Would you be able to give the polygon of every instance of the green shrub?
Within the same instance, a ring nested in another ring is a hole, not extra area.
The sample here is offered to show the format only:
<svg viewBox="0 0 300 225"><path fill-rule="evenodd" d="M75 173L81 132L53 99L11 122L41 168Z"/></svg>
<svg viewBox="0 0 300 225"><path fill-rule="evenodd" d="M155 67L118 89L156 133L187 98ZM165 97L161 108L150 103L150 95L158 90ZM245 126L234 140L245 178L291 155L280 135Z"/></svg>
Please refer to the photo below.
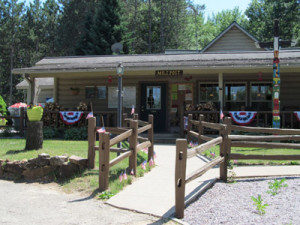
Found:
<svg viewBox="0 0 300 225"><path fill-rule="evenodd" d="M5 127L2 133L0 133L0 136L5 137L11 137L15 135L16 135L16 134L12 132L12 128L10 127Z"/></svg>
<svg viewBox="0 0 300 225"><path fill-rule="evenodd" d="M6 109L7 106L4 100L0 94L0 113L4 116L8 115L7 114L7 107Z"/></svg>
<svg viewBox="0 0 300 225"><path fill-rule="evenodd" d="M83 127L79 128L72 128L65 130L64 137L65 140L87 140L88 135L87 130L87 128L86 127Z"/></svg>
<svg viewBox="0 0 300 225"><path fill-rule="evenodd" d="M44 139L50 139L58 137L58 130L56 128L46 127L43 129L43 133Z"/></svg>

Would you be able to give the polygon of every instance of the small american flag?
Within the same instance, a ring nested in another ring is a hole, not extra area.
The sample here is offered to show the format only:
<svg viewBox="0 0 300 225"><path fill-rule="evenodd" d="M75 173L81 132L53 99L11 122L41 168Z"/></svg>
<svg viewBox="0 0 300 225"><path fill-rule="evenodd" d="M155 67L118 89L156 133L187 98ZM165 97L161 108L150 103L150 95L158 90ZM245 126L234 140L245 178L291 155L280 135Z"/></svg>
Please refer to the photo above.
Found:
<svg viewBox="0 0 300 225"><path fill-rule="evenodd" d="M92 116L93 118L93 112L92 112L88 113L88 114L86 118L87 119L91 118Z"/></svg>
<svg viewBox="0 0 300 225"><path fill-rule="evenodd" d="M127 177L126 170L123 175L123 179L126 180L127 180Z"/></svg>
<svg viewBox="0 0 300 225"><path fill-rule="evenodd" d="M221 108L220 113L220 120L223 120L224 116L224 114Z"/></svg>
<svg viewBox="0 0 300 225"><path fill-rule="evenodd" d="M99 133L105 133L106 131L104 126L96 131Z"/></svg>
<svg viewBox="0 0 300 225"><path fill-rule="evenodd" d="M134 175L134 170L132 169L130 173L130 175Z"/></svg>
<svg viewBox="0 0 300 225"><path fill-rule="evenodd" d="M154 164L154 162L151 156L151 159L149 161L149 165L151 168Z"/></svg>
<svg viewBox="0 0 300 225"><path fill-rule="evenodd" d="M145 170L146 170L146 162L147 164L146 160L141 164L141 168Z"/></svg>
<svg viewBox="0 0 300 225"><path fill-rule="evenodd" d="M134 105L132 105L131 114L132 116L135 112L135 110Z"/></svg>
<svg viewBox="0 0 300 225"><path fill-rule="evenodd" d="M123 178L123 173L121 173L119 177L119 181L122 182Z"/></svg>

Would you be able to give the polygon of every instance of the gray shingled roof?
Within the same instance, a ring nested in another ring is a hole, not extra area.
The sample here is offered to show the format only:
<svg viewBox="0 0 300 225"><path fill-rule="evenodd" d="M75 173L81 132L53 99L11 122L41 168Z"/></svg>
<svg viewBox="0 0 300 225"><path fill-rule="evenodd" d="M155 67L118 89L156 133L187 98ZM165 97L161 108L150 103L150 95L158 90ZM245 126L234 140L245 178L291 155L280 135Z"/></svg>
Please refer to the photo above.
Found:
<svg viewBox="0 0 300 225"><path fill-rule="evenodd" d="M220 68L227 69L264 68L272 67L273 52L228 52L226 53L214 53L192 54L187 54L167 55L163 54L159 55L131 55L109 56L93 56L71 57L63 57L45 58L38 62L35 66L28 68L14 69L13 74L20 74L29 73L27 74L42 73L81 72L114 71L118 63L122 62L127 71L149 70L166 69L193 69L197 70L202 69ZM281 51L280 53L281 67L298 68L300 67L300 50L296 51Z"/></svg>

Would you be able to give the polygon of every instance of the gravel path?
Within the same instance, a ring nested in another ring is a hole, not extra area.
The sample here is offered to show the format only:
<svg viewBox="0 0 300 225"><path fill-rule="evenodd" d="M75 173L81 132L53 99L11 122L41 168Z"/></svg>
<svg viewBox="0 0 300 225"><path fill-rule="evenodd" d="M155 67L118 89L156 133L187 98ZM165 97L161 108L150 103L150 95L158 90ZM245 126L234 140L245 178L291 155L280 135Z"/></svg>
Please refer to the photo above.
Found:
<svg viewBox="0 0 300 225"><path fill-rule="evenodd" d="M130 225L155 224L160 224L164 223L157 218L150 216L123 210L116 209L105 204L102 201L76 194L67 194L59 191L57 186L50 184L41 184L33 183L29 184L23 183L16 183L9 181L0 180L0 224L5 225L9 224L14 225L49 225L68 225L87 224L85 225L99 224L103 225L110 224L126 224Z"/></svg>
<svg viewBox="0 0 300 225"><path fill-rule="evenodd" d="M273 182L273 179L240 180L233 184L217 182L212 188L207 191L195 202L188 206L185 210L185 218L182 220L190 224L236 224L269 224L284 225L291 224L295 225L300 223L300 177L294 177L292 178L287 178L285 183L289 186L280 189L278 195L273 196L265 192L270 189L269 188L268 182ZM265 208L266 213L262 216L258 214L251 198L251 196L257 197L260 193L264 202L270 205Z"/></svg>

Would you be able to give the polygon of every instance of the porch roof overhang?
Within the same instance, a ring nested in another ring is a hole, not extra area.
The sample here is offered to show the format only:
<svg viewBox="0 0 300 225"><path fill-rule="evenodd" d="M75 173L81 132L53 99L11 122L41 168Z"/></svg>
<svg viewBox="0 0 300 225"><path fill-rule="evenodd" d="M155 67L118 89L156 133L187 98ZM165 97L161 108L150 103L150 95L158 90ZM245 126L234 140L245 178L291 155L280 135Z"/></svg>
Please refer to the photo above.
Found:
<svg viewBox="0 0 300 225"><path fill-rule="evenodd" d="M273 67L273 52L227 52L225 53L217 53L187 54L168 55L163 54L153 55L130 55L108 56L92 56L70 57L61 57L45 58L38 62L37 62L35 66L27 68L17 68L13 69L13 74L33 74L31 75L46 74L84 72L115 72L117 64L118 65L121 61L127 72L134 71L172 70L210 70L240 70L264 69ZM288 68L300 70L300 50L296 51L280 51L279 57L281 69Z"/></svg>

